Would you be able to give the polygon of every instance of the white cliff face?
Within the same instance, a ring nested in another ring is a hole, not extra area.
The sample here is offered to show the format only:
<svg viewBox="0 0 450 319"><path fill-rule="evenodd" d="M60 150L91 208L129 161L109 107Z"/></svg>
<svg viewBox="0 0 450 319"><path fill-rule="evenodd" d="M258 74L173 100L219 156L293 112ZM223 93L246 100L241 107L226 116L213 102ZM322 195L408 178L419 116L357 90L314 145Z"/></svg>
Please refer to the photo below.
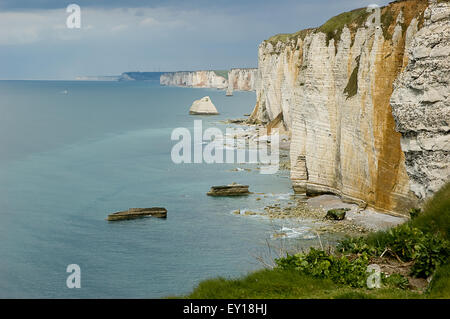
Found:
<svg viewBox="0 0 450 319"><path fill-rule="evenodd" d="M301 56L301 48L296 48L295 42L278 42L275 46L270 42L264 42L259 46L258 55L258 66L256 86L257 102L256 106L252 115L252 119L265 123L274 120L282 111L286 126L290 128L292 123L291 110L291 100L294 89L297 85L296 82L299 70L302 63Z"/></svg>
<svg viewBox="0 0 450 319"><path fill-rule="evenodd" d="M450 38L450 3L434 3L425 12L425 21L424 26L415 36L408 51L409 62L406 68L395 83L391 103L398 130L402 134L401 146L406 158L406 167L410 180L411 190L421 199L431 195L450 180Z"/></svg>
<svg viewBox="0 0 450 319"><path fill-rule="evenodd" d="M251 68L241 68L239 69L231 69L228 73L228 85L227 92L232 92L236 90L241 91L254 91L256 86L256 79L257 69Z"/></svg>
<svg viewBox="0 0 450 319"><path fill-rule="evenodd" d="M227 78L218 74L214 71L199 71L171 72L160 75L160 85L189 87L202 88L208 88L227 89L227 92L231 93L235 90L242 91L255 91L257 69L245 68L237 68L228 71Z"/></svg>
<svg viewBox="0 0 450 319"><path fill-rule="evenodd" d="M160 85L175 86L196 87L201 88L211 88L226 89L228 85L228 82L226 78L217 74L216 72L212 71L189 71L185 72L173 72L162 74L160 78Z"/></svg>
<svg viewBox="0 0 450 319"><path fill-rule="evenodd" d="M257 101L251 120L269 123L282 113L285 126L291 130L291 178L295 192L338 194L348 200L372 207L384 212L406 214L409 207L415 205L417 199L410 190L410 182L406 171L405 158L400 145L401 134L396 131L390 103L394 81L407 63L405 48L411 44L420 24L420 17L429 3L419 0L392 3L381 10L382 27L371 25L362 21L359 25L352 23L336 32L324 33L318 29L306 30L291 38L279 40L275 38L262 43L259 48L258 80L256 85Z"/></svg>

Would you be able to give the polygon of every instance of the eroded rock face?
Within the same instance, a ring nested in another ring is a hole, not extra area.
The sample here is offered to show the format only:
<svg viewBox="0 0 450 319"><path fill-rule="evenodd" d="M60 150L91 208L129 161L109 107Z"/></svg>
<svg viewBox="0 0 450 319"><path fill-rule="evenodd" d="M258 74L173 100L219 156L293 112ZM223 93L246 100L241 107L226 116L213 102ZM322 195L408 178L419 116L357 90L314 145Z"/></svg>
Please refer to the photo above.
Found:
<svg viewBox="0 0 450 319"><path fill-rule="evenodd" d="M213 70L199 71L171 72L162 74L160 77L160 85L201 88L209 88L226 89L232 95L233 90L246 91L254 91L256 86L256 81L257 69L251 68L235 68L224 74L223 71L211 71Z"/></svg>
<svg viewBox="0 0 450 319"><path fill-rule="evenodd" d="M194 101L191 107L190 108L189 113L192 115L215 115L219 114L219 113L214 105L211 100L209 96L206 96L199 100Z"/></svg>
<svg viewBox="0 0 450 319"><path fill-rule="evenodd" d="M425 20L424 26L413 39L408 51L409 62L406 68L395 83L391 103L398 130L402 135L401 146L406 158L406 167L410 180L410 188L421 200L431 195L450 179L450 20L450 4L446 2L432 4L424 13Z"/></svg>
<svg viewBox="0 0 450 319"><path fill-rule="evenodd" d="M226 78L217 74L216 72L212 71L187 71L185 72L172 72L166 73L161 75L160 80L160 85L175 86L191 87L206 88L211 88L226 89L228 86L228 82Z"/></svg>
<svg viewBox="0 0 450 319"><path fill-rule="evenodd" d="M255 82L257 99L256 105L250 119L256 122L268 123L276 118L282 111L285 124L290 128L292 124L291 109L293 106L292 102L293 93L297 85L297 79L302 62L302 47L298 46L293 42L286 43L284 42L279 42L275 44L270 42L264 42L259 46L258 53L258 62L257 81Z"/></svg>
<svg viewBox="0 0 450 319"><path fill-rule="evenodd" d="M259 63L257 88L257 102L251 118L266 123L272 121L282 112L284 124L292 132L291 153L291 178L295 192L312 194L331 193L339 195L344 199L385 212L406 214L408 209L416 204L417 198L410 190L410 183L400 142L401 134L397 132L390 103L394 82L408 62L405 50L411 43L422 22L422 15L428 5L427 1L411 0L392 3L381 10L382 27L368 23L367 17L362 13L363 20L348 24L335 32L323 32L319 29L303 30L294 37L280 40L276 37L262 43L259 48Z"/></svg>
<svg viewBox="0 0 450 319"><path fill-rule="evenodd" d="M228 85L227 92L232 92L237 90L244 91L254 91L256 87L256 81L257 69L253 68L238 68L236 69L231 69L228 73Z"/></svg>

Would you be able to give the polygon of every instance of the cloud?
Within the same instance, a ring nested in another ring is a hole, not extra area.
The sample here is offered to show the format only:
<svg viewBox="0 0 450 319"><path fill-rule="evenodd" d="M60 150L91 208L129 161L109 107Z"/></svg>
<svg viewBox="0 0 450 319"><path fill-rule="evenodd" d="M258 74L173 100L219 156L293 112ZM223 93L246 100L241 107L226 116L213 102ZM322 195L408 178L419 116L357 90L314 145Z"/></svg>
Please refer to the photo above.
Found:
<svg viewBox="0 0 450 319"><path fill-rule="evenodd" d="M122 31L127 29L128 27L128 25L122 24L118 25L115 25L111 27L111 30L114 32Z"/></svg>
<svg viewBox="0 0 450 319"><path fill-rule="evenodd" d="M149 18L146 18L140 22L140 25L143 26L154 26L159 24L159 22L155 19L151 17L147 17Z"/></svg>
<svg viewBox="0 0 450 319"><path fill-rule="evenodd" d="M235 67L255 67L257 63L257 48L260 42L277 33L295 32L303 28L318 26L335 14L371 3L386 2L390 0L343 0L338 2L333 0L289 0L267 1L210 0L128 1L81 1L77 0L69 1L62 6L60 1L45 0L23 1L0 0L0 54L1 78L73 78L79 75L117 74L128 70L159 70L168 71L211 68L220 69ZM68 14L65 9L71 1L81 6L81 29L67 29L66 24ZM38 60L39 64L31 62Z"/></svg>
<svg viewBox="0 0 450 319"><path fill-rule="evenodd" d="M43 32L50 29L54 21L48 23L48 20L43 16L35 12L0 12L0 45L12 45L33 43L39 41Z"/></svg>
<svg viewBox="0 0 450 319"><path fill-rule="evenodd" d="M66 20L69 14L63 9L0 12L0 45L15 45L26 44L50 41L54 42L78 39L102 38L110 35L111 33L126 32L134 33L139 32L137 28L148 27L169 29L183 25L184 21L192 21L192 15L187 12L181 14L164 8L152 9L154 8L141 8L132 10L121 8L100 9L98 8L81 8L81 29L68 29L66 26Z"/></svg>

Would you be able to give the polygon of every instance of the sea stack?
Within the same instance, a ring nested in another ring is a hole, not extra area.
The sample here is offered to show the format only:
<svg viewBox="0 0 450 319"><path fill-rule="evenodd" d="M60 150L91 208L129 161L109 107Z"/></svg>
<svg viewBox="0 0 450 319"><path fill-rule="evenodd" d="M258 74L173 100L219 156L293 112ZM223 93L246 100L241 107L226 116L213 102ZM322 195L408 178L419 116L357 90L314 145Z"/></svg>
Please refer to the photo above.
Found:
<svg viewBox="0 0 450 319"><path fill-rule="evenodd" d="M219 113L214 105L211 100L209 96L206 96L199 100L194 101L191 107L190 106L189 114L194 115L218 115Z"/></svg>

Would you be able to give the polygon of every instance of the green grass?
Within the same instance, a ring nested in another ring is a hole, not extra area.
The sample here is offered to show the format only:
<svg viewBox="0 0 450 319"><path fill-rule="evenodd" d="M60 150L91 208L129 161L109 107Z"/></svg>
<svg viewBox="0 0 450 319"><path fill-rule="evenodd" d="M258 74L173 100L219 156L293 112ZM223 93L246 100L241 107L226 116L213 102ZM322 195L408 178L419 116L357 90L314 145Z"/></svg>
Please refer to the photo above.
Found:
<svg viewBox="0 0 450 319"><path fill-rule="evenodd" d="M331 39L334 39L336 44L340 38L342 33L343 28L346 26L352 30L355 30L364 25L365 21L366 21L370 14L365 7L347 12L338 15L330 19L317 30L320 32L324 32L327 36L327 46Z"/></svg>
<svg viewBox="0 0 450 319"><path fill-rule="evenodd" d="M438 191L433 197L433 198L427 201L424 206L423 211L419 216L411 221L411 225L420 229L425 232L434 234L441 233L446 239L450 240L450 183L448 183Z"/></svg>
<svg viewBox="0 0 450 319"><path fill-rule="evenodd" d="M272 43L270 44L275 45L280 41L283 42L288 42L292 40L296 41L297 43L298 38L301 38L303 41L309 32L310 33L316 29L305 29L299 31L295 33L290 33L278 34L274 36L265 41Z"/></svg>
<svg viewBox="0 0 450 319"><path fill-rule="evenodd" d="M280 268L260 270L243 277L235 279L216 278L201 282L191 293L183 298L198 299L242 299L246 298L265 299L330 299L364 299L371 298L394 299L425 298L450 298L450 264L446 263L437 267L429 287L424 293L403 289L388 285L380 289L353 288L348 285L335 282L328 278L320 278L307 274L301 273L298 269ZM400 232L407 226L416 228L428 235L450 239L450 182L425 203L423 211L419 216L413 219L406 225L395 227L397 236L407 236L409 232ZM385 232L378 232L370 235L364 240L368 247L382 247L383 243L388 243L392 245L393 233ZM415 239L404 238L407 241Z"/></svg>
<svg viewBox="0 0 450 319"><path fill-rule="evenodd" d="M221 76L228 80L228 72L230 71L226 70L214 70L213 72L217 74L215 75Z"/></svg>
<svg viewBox="0 0 450 319"><path fill-rule="evenodd" d="M450 263L439 267L434 275L430 286L429 297L435 299L450 299Z"/></svg>
<svg viewBox="0 0 450 319"><path fill-rule="evenodd" d="M347 12L343 13L331 18L321 26L317 28L312 28L299 31L295 33L289 34L288 33L276 35L266 40L274 45L279 41L286 42L300 38L304 39L308 33L316 31L325 33L327 37L327 46L330 40L334 39L336 44L341 37L342 31L345 26L349 27L351 30L355 30L363 25L370 14L370 12L367 12L366 8L360 8Z"/></svg>
<svg viewBox="0 0 450 319"><path fill-rule="evenodd" d="M354 298L358 299L377 298L421 298L421 294L399 289L380 289L376 290L362 289L354 289L344 286L338 285L327 279L316 279L303 275L296 271L292 270L285 270L276 269L272 270L263 270L252 273L244 278L234 279L228 279L220 278L207 280L200 283L191 294L185 297L191 299L271 299L349 299Z"/></svg>

